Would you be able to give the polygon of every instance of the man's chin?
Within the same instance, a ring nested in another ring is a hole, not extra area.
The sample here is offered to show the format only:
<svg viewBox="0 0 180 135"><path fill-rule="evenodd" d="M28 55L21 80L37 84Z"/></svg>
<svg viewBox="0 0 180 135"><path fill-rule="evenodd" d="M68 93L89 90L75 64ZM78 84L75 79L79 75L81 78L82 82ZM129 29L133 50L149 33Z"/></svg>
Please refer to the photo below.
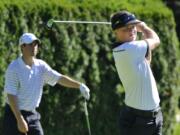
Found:
<svg viewBox="0 0 180 135"><path fill-rule="evenodd" d="M137 40L136 39L136 36L131 36L130 40L133 41Z"/></svg>
<svg viewBox="0 0 180 135"><path fill-rule="evenodd" d="M32 53L31 55L32 57L36 57L37 53Z"/></svg>
<svg viewBox="0 0 180 135"><path fill-rule="evenodd" d="M130 38L130 39L126 41L128 42L135 41L136 39L136 37L132 38Z"/></svg>

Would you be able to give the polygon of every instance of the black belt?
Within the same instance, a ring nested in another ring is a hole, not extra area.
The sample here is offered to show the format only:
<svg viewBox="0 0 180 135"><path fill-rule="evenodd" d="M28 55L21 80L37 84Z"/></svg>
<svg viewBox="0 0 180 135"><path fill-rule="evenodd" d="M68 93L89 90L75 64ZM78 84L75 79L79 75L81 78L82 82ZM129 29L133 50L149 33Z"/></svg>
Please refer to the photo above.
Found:
<svg viewBox="0 0 180 135"><path fill-rule="evenodd" d="M31 111L24 110L20 110L22 114L27 121L32 121L39 120L41 117L39 113L35 110ZM14 116L13 110L12 112L10 105L9 107L9 104L6 104L5 109L6 107L6 112L12 114Z"/></svg>
<svg viewBox="0 0 180 135"><path fill-rule="evenodd" d="M21 110L20 109L21 113L30 114L34 114L38 112L35 110L29 111L25 110ZM12 111L12 110L9 104L7 102L5 106L7 110Z"/></svg>
<svg viewBox="0 0 180 135"><path fill-rule="evenodd" d="M134 114L138 116L147 117L156 117L159 112L160 112L161 108L159 107L155 108L157 109L151 110L141 110L137 109L127 106L125 106L126 109L130 111Z"/></svg>

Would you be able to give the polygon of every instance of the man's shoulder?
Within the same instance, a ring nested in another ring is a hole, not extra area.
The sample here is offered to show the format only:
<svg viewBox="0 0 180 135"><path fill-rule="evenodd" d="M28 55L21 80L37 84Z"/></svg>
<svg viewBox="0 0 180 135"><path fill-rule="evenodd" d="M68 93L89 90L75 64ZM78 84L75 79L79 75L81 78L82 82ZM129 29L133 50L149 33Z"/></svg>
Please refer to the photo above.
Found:
<svg viewBox="0 0 180 135"><path fill-rule="evenodd" d="M35 65L39 67L49 67L49 66L44 60L40 59L37 59L36 57L35 61Z"/></svg>
<svg viewBox="0 0 180 135"><path fill-rule="evenodd" d="M12 69L16 69L18 66L18 59L20 58L18 58L14 60L9 64L8 68Z"/></svg>
<svg viewBox="0 0 180 135"><path fill-rule="evenodd" d="M36 58L35 59L35 64L38 65L43 65L47 64L44 60Z"/></svg>
<svg viewBox="0 0 180 135"><path fill-rule="evenodd" d="M147 48L147 44L145 40L138 40L134 41L126 42L115 48L113 50L114 53L121 52L125 52L127 53L126 54L134 56L134 53L136 56L139 52L139 50L144 50L144 48ZM125 54L126 53L121 53L121 54Z"/></svg>
<svg viewBox="0 0 180 135"><path fill-rule="evenodd" d="M114 50L125 49L127 50L135 47L139 44L141 44L141 42L137 41L128 41L130 42L125 42L118 46L119 47L114 48Z"/></svg>
<svg viewBox="0 0 180 135"><path fill-rule="evenodd" d="M147 45L147 42L144 40L138 40L130 42L130 44L135 45Z"/></svg>
<svg viewBox="0 0 180 135"><path fill-rule="evenodd" d="M136 41L132 41L124 43L124 45L135 45L146 44L146 41L144 40L134 40Z"/></svg>
<svg viewBox="0 0 180 135"><path fill-rule="evenodd" d="M137 48L142 48L147 47L147 42L144 40L137 40L135 41L127 42L123 44L124 47L128 49L133 49L133 50Z"/></svg>

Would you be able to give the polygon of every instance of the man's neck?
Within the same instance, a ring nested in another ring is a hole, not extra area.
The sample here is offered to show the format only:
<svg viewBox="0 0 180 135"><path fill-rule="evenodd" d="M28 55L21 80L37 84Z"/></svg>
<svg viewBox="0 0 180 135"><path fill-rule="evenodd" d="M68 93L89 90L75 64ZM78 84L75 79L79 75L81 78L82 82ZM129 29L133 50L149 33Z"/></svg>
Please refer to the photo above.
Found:
<svg viewBox="0 0 180 135"><path fill-rule="evenodd" d="M33 57L28 57L23 55L22 58L25 64L31 67L33 65L34 61L34 57L32 56Z"/></svg>

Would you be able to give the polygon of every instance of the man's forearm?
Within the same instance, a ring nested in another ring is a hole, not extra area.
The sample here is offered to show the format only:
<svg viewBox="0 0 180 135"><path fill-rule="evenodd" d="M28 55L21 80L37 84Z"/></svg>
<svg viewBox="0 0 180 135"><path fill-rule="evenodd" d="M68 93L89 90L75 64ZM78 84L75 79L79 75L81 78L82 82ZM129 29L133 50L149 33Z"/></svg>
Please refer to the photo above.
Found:
<svg viewBox="0 0 180 135"><path fill-rule="evenodd" d="M79 88L80 86L80 82L74 80L67 76L63 75L59 80L59 82L58 83L63 86L73 88Z"/></svg>
<svg viewBox="0 0 180 135"><path fill-rule="evenodd" d="M142 32L144 36L145 39L150 39L148 38L152 39L156 39L159 43L159 39L158 35L153 31L155 30L153 30L145 24L144 25L142 29Z"/></svg>
<svg viewBox="0 0 180 135"><path fill-rule="evenodd" d="M77 81L65 75L62 75L58 82L59 84L66 87L79 89L81 93L87 101L88 99L89 101L90 95L89 91L90 93L90 91L88 87L84 84Z"/></svg>
<svg viewBox="0 0 180 135"><path fill-rule="evenodd" d="M28 126L25 120L24 119L24 118L20 111L18 106L17 97L14 95L9 94L7 95L9 102L9 106L10 104L11 109L13 112L17 121L17 126L19 131L23 133L27 133L28 131Z"/></svg>
<svg viewBox="0 0 180 135"><path fill-rule="evenodd" d="M17 97L14 95L8 94L7 96L8 98L9 104L11 108L11 109L13 112L17 120L17 121L21 119L22 117L22 115L19 109L17 101Z"/></svg>
<svg viewBox="0 0 180 135"><path fill-rule="evenodd" d="M150 48L148 49L152 49L151 50L155 48L160 44L160 40L158 36L154 30L153 30L149 27L143 22L142 22L138 24L137 23L137 28L138 32L142 32L144 37L143 39L146 40L149 45Z"/></svg>

